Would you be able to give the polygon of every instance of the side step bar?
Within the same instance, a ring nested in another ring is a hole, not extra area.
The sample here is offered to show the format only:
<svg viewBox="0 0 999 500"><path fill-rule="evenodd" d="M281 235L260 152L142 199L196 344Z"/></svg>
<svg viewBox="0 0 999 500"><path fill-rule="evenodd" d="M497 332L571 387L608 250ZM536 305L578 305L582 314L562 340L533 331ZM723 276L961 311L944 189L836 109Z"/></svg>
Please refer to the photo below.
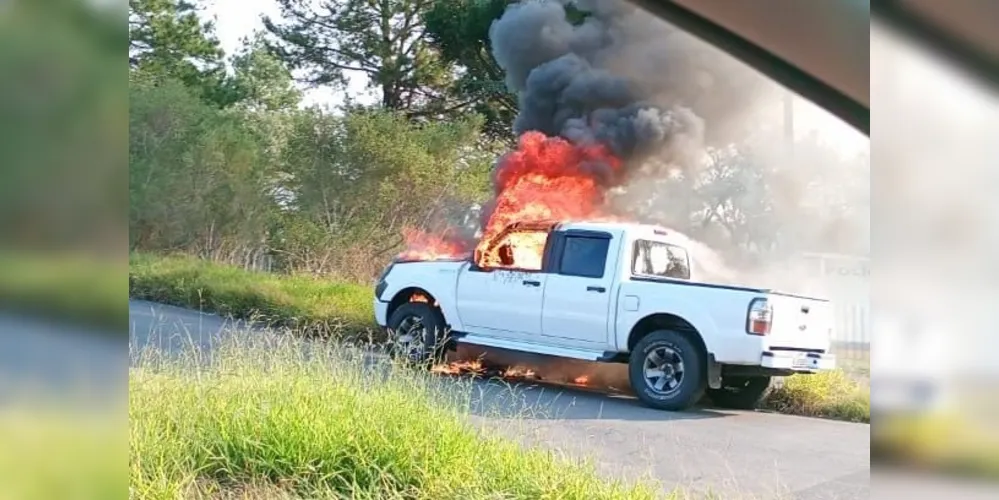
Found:
<svg viewBox="0 0 999 500"><path fill-rule="evenodd" d="M465 334L455 339L456 342L509 350L518 351L561 357L592 361L606 361L606 353L602 351L579 349L575 348L557 347L541 344L519 342L471 334Z"/></svg>

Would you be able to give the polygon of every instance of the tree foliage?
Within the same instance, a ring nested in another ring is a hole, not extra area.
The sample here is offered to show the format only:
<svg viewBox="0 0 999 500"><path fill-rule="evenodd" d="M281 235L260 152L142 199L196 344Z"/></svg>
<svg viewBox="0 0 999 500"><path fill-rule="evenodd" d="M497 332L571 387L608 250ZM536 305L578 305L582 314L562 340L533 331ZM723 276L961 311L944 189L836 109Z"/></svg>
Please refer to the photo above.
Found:
<svg viewBox="0 0 999 500"><path fill-rule="evenodd" d="M424 15L428 41L438 48L443 58L461 68L461 72L451 91L461 100L470 104L470 108L485 118L485 131L496 138L512 139L512 124L517 112L517 96L505 87L503 71L492 56L488 34L491 23L500 17L511 0L436 0Z"/></svg>
<svg viewBox="0 0 999 500"><path fill-rule="evenodd" d="M160 75L164 78L176 79L195 90L207 100L223 106L230 104L236 99L226 77L224 62L224 53L214 33L214 23L201 20L199 16L200 9L196 3L185 0L129 0L129 64L132 69Z"/></svg>
<svg viewBox="0 0 999 500"><path fill-rule="evenodd" d="M27 2L8 2L0 7L0 180L0 246L18 242L30 247L64 248L68 245L96 246L100 254L122 247L121 215L126 209L124 193L125 159L125 123L129 103L123 99L125 67L118 51L122 44L121 16L91 9L88 5L69 0L51 0Z"/></svg>
<svg viewBox="0 0 999 500"><path fill-rule="evenodd" d="M301 101L302 93L295 85L291 73L285 64L270 51L262 34L258 33L251 40L245 40L244 49L232 59L233 76L233 86L236 92L236 101L257 110L272 111L294 108Z"/></svg>
<svg viewBox="0 0 999 500"><path fill-rule="evenodd" d="M278 0L283 20L264 18L265 27L275 38L274 49L291 68L303 71L305 81L314 85L325 85L340 90L344 89L351 74L367 77L369 87L377 88L381 95L380 103L384 109L438 113L447 110L447 90L451 82L452 74L450 65L441 60L436 50L427 41L422 16L430 4L430 0Z"/></svg>

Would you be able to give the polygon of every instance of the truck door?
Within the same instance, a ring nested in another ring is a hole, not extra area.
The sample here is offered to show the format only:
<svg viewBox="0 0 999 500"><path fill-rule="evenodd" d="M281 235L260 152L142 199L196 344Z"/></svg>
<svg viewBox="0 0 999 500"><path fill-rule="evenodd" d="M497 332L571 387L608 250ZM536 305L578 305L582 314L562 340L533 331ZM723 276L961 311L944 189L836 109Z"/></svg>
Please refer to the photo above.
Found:
<svg viewBox="0 0 999 500"><path fill-rule="evenodd" d="M544 290L544 302L542 308L542 335L571 341L576 344L589 344L596 348L608 345L608 322L619 242L607 232L571 230L560 237L551 250L555 252L553 265Z"/></svg>
<svg viewBox="0 0 999 500"><path fill-rule="evenodd" d="M487 271L467 268L459 275L457 291L457 307L462 323L466 328L471 327L478 333L488 335L522 337L537 337L541 332L541 311L543 295L547 277L544 273L519 270L496 269Z"/></svg>
<svg viewBox="0 0 999 500"><path fill-rule="evenodd" d="M469 332L506 338L536 340L541 333L541 316L543 295L548 275L541 270L542 250L549 236L546 231L527 230L513 232L499 239L497 249L508 247L506 258L496 267L486 270L473 266L467 266L460 272L457 288L457 309L463 325Z"/></svg>

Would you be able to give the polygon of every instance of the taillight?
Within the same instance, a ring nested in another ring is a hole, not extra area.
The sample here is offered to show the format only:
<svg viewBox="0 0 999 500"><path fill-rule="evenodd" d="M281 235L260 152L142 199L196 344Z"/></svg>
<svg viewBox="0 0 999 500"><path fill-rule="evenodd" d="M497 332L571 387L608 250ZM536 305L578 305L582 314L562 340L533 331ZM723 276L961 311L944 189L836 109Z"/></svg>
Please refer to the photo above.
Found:
<svg viewBox="0 0 999 500"><path fill-rule="evenodd" d="M764 336L770 333L772 321L772 308L766 298L755 298L750 303L747 315L747 323L746 330L747 334Z"/></svg>

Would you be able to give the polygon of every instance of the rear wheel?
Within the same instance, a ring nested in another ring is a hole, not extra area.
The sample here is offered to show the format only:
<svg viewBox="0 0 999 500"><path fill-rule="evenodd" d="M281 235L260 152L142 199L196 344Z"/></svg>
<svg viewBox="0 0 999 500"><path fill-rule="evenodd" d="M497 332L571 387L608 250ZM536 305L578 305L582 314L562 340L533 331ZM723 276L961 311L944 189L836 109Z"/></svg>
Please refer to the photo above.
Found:
<svg viewBox="0 0 999 500"><path fill-rule="evenodd" d="M439 310L425 303L412 302L401 305L393 312L388 321L389 353L395 359L422 366L428 366L443 361L445 352L444 343L445 321Z"/></svg>
<svg viewBox="0 0 999 500"><path fill-rule="evenodd" d="M732 376L723 378L721 389L708 389L708 395L715 405L723 408L751 410L757 408L770 392L772 387L770 376Z"/></svg>
<svg viewBox="0 0 999 500"><path fill-rule="evenodd" d="M639 400L652 408L670 411L679 411L688 409L698 402L703 395L706 387L706 375L704 369L704 357L697 346L683 334L669 330L659 330L650 333L640 340L629 356L629 377L631 385Z"/></svg>

